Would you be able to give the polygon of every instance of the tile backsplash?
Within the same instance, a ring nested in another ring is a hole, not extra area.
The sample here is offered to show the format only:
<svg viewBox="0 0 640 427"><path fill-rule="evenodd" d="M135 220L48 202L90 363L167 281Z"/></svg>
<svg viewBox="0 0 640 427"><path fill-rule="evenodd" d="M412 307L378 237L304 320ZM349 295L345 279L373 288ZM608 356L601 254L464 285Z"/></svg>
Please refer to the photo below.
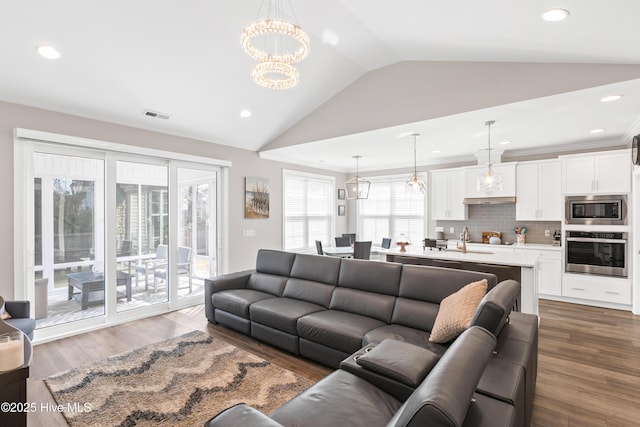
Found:
<svg viewBox="0 0 640 427"><path fill-rule="evenodd" d="M515 204L496 204L494 205L468 205L469 220L465 221L452 221L440 220L436 222L438 227L444 227L445 239L458 239L465 225L469 229L471 241L481 241L483 231L495 231L502 232L502 236L503 242L510 242L515 243L516 238L513 228L527 226L526 243L552 244L552 237L554 230L561 230L561 221L515 221ZM430 230L428 237L435 238L435 230ZM550 236L545 236L545 230L550 230ZM450 227L454 227L454 233L450 233Z"/></svg>

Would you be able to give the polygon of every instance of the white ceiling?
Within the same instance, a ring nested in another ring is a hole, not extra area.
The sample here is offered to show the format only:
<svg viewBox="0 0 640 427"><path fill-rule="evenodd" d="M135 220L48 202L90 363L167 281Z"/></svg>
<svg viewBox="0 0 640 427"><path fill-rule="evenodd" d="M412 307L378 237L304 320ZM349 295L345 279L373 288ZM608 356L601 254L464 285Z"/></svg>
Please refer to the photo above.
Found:
<svg viewBox="0 0 640 427"><path fill-rule="evenodd" d="M0 52L4 61L0 71L0 99L7 101L258 151L367 73L403 61L469 61L640 64L637 30L640 2L633 0L526 0L388 1L372 0L291 0L298 22L311 36L311 55L299 64L301 83L290 91L272 91L256 86L249 77L254 63L241 51L239 40L242 29L255 18L262 0L135 0L25 0L0 3ZM639 128L640 102L640 72L636 79L595 88L560 94L374 130L269 150L269 157L336 170L353 170L352 154L362 154L361 170L406 167L412 151L411 137L397 139L398 134L414 131L422 133L418 140L419 164L435 164L468 159L486 144L485 120L496 119L491 141L512 140L511 145L498 147L523 153L558 149L561 145L622 144ZM572 14L565 22L549 23L539 19L542 12L552 7L566 7ZM59 60L45 60L36 53L35 46L47 43L61 50ZM166 121L143 116L145 108L171 114ZM598 99L612 93L625 94L621 101L603 104ZM252 117L243 120L238 114L244 109L252 110ZM606 132L593 136L587 131L601 126Z"/></svg>

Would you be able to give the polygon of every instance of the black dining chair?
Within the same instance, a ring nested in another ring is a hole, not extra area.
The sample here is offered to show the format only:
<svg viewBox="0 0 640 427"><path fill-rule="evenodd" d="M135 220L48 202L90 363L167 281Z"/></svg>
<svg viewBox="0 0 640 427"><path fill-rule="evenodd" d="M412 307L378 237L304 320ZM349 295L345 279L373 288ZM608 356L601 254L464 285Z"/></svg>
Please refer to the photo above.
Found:
<svg viewBox="0 0 640 427"><path fill-rule="evenodd" d="M370 259L370 255L372 242L370 241L355 241L354 244L354 256L353 254L354 259L366 259L366 260Z"/></svg>
<svg viewBox="0 0 640 427"><path fill-rule="evenodd" d="M348 237L349 239L349 245L354 244L356 239L356 233L344 233L343 232L342 237Z"/></svg>
<svg viewBox="0 0 640 427"><path fill-rule="evenodd" d="M391 244L391 238L383 238L382 240L381 247L384 249L389 249Z"/></svg>
<svg viewBox="0 0 640 427"><path fill-rule="evenodd" d="M349 237L345 236L341 237L335 237L335 243L336 247L347 247L351 245Z"/></svg>
<svg viewBox="0 0 640 427"><path fill-rule="evenodd" d="M324 255L324 254L321 241L320 240L316 240L315 243L318 256L319 255Z"/></svg>

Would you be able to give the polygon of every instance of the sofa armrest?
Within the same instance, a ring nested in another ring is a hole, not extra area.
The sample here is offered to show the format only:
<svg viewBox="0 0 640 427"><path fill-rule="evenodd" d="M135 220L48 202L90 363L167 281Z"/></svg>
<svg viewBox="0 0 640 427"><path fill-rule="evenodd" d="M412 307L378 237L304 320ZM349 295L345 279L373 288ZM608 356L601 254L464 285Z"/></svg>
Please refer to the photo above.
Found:
<svg viewBox="0 0 640 427"><path fill-rule="evenodd" d="M5 301L5 310L14 318L30 318L30 301L25 300L23 301Z"/></svg>
<svg viewBox="0 0 640 427"><path fill-rule="evenodd" d="M500 333L520 294L521 290L521 284L514 280L509 279L501 282L488 292L481 301L475 313L471 323L472 326L480 326L486 329L497 337Z"/></svg>
<svg viewBox="0 0 640 427"><path fill-rule="evenodd" d="M412 344L391 339L385 339L379 345L371 344L361 349L341 362L340 369L347 371L365 380L400 401L405 401L423 380L431 369L441 357L427 349Z"/></svg>
<svg viewBox="0 0 640 427"><path fill-rule="evenodd" d="M205 314L207 318L211 323L215 323L214 316L214 309L212 301L212 296L213 294L224 290L245 288L250 277L257 270L246 270L222 275L207 279L205 279L204 299L205 305Z"/></svg>
<svg viewBox="0 0 640 427"><path fill-rule="evenodd" d="M491 333L480 327L475 326L468 329L459 336L447 350L426 378L415 391L404 403L389 422L387 427L440 426L461 426L465 418L475 390L496 345L496 339Z"/></svg>
<svg viewBox="0 0 640 427"><path fill-rule="evenodd" d="M205 427L282 427L282 425L256 409L243 403L241 403L226 409L205 423Z"/></svg>
<svg viewBox="0 0 640 427"><path fill-rule="evenodd" d="M356 359L356 363L364 368L404 384L415 389L424 379L433 366L438 362L439 356L432 352L424 348L405 342L389 339L385 339L377 346Z"/></svg>

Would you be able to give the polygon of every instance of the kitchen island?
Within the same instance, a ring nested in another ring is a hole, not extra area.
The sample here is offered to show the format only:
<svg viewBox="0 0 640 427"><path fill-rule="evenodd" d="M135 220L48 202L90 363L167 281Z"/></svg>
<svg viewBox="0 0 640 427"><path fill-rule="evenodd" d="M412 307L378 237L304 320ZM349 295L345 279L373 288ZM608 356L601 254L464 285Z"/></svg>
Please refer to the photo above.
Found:
<svg viewBox="0 0 640 427"><path fill-rule="evenodd" d="M513 279L521 283L521 297L519 303L519 311L538 315L538 296L537 271L539 254L535 253L521 252L516 253L510 252L504 253L497 251L492 251L490 247L486 248L468 248L466 254L460 250L450 248L446 250L424 249L419 246L408 246L405 253L396 248L389 250L386 255L387 261L411 264L427 265L487 272L496 274L498 280Z"/></svg>

